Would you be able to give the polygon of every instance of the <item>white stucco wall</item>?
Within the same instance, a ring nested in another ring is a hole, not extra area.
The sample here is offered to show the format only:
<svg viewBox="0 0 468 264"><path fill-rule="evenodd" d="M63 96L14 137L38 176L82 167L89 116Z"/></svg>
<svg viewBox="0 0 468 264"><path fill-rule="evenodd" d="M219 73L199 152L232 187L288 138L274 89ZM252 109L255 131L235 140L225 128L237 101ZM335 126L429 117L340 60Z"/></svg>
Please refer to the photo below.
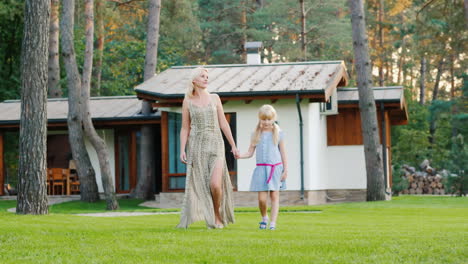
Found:
<svg viewBox="0 0 468 264"><path fill-rule="evenodd" d="M115 187L115 158L114 135L114 131L110 129L104 130L97 130L97 132L101 138L103 138L106 144L108 149L112 176L112 180ZM98 192L104 192L102 185L102 181L100 168L98 159L97 154L88 139L85 139L85 145L90 158L91 162L96 174L96 179L98 187Z"/></svg>
<svg viewBox="0 0 468 264"><path fill-rule="evenodd" d="M328 172L326 153L327 136L326 125L326 116L320 115L320 105L317 103L310 103L305 107L307 111L302 112L307 112L307 116L304 118L305 136L304 134L306 150L305 161L305 190L322 190L327 188L326 180Z"/></svg>
<svg viewBox="0 0 468 264"><path fill-rule="evenodd" d="M353 145L351 146L331 146L327 148L326 157L328 164L328 175L326 185L328 189L366 189L366 175L364 153L364 149L363 145Z"/></svg>

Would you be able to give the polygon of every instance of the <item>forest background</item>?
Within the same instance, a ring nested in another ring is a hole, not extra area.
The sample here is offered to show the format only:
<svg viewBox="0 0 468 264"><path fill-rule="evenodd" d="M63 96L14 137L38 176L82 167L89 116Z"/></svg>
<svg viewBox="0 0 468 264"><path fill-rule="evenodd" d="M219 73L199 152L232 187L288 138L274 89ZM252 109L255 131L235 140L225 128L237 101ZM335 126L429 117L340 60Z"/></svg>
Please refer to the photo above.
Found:
<svg viewBox="0 0 468 264"><path fill-rule="evenodd" d="M367 26L371 56L374 86L404 86L409 112L409 124L392 128L392 163L397 168L404 164L415 166L428 158L435 169L448 169L457 174L465 174L467 170L468 145L462 140L468 138L468 75L466 70L468 13L465 0L368 0L366 4ZM157 73L176 65L245 63L245 51L242 45L247 41L262 41L264 48L261 55L264 63L335 60L344 60L351 80L350 86L355 86L350 15L346 0L162 0ZM141 0L95 0L95 50L93 76L91 91L93 96L133 95L135 86L143 81L148 3ZM23 28L24 2L20 0L3 0L0 4L0 101L20 98L20 59ZM79 65L83 65L85 42L84 0L77 0L75 18L75 46ZM5 162L12 176L17 168L17 140L6 140ZM61 58L58 68L60 76L56 90L49 89L49 97L67 97L66 77ZM52 5L60 8L58 0L51 0Z"/></svg>

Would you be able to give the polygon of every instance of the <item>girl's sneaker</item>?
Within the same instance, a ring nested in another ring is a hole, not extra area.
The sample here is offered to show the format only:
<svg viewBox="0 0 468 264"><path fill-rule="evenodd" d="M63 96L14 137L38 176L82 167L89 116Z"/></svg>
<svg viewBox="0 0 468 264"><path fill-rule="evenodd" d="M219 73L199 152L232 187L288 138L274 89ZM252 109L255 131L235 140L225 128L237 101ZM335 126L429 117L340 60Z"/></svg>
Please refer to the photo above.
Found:
<svg viewBox="0 0 468 264"><path fill-rule="evenodd" d="M276 230L276 227L274 226L272 226L268 229L272 230Z"/></svg>
<svg viewBox="0 0 468 264"><path fill-rule="evenodd" d="M267 228L267 223L265 222L260 222L259 225L260 223L259 228L259 229L263 230Z"/></svg>

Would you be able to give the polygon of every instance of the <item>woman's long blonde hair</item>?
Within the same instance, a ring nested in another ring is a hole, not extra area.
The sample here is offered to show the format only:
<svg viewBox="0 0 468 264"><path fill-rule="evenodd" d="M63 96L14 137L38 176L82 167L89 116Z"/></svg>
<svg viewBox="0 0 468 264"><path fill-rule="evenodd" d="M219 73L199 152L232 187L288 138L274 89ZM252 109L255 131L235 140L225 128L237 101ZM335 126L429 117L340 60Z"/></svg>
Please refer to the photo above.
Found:
<svg viewBox="0 0 468 264"><path fill-rule="evenodd" d="M260 140L261 135L262 131L260 120L270 119L271 120L276 121L277 115L275 109L270 105L264 105L259 109L258 116L259 120L256 128L254 133L253 134L251 142L252 145L257 145ZM275 123L273 123L273 141L275 145L278 145L279 141L279 133L280 129L279 126Z"/></svg>
<svg viewBox="0 0 468 264"><path fill-rule="evenodd" d="M200 76L203 71L207 72L208 74L208 70L206 68L200 67L196 67L198 68L195 68L191 71L189 81L188 79L188 83L187 90L185 96L189 98L193 97L193 92L194 94L195 87L193 83L193 80L199 76Z"/></svg>

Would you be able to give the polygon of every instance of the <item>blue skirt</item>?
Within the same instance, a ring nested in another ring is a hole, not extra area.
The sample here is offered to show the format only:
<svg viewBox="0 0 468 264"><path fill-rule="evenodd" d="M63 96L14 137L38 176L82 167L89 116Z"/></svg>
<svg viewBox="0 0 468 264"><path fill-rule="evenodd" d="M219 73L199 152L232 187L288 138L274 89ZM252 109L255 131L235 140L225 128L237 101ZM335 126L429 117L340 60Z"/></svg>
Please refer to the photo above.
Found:
<svg viewBox="0 0 468 264"><path fill-rule="evenodd" d="M256 192L261 191L271 191L286 190L286 181L281 181L281 177L283 172L283 165L276 166L273 174L271 180L267 183L268 178L270 174L271 168L270 166L257 166L254 170L251 181L250 187L250 191Z"/></svg>

